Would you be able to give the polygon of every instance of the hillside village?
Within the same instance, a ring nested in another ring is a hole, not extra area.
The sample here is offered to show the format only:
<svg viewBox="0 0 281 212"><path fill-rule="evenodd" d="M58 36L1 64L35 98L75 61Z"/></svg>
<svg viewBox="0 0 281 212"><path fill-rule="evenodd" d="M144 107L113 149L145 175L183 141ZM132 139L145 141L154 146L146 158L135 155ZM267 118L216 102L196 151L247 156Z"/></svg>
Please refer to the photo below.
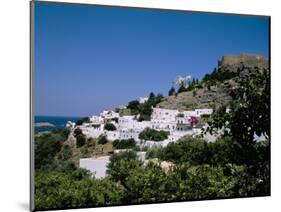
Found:
<svg viewBox="0 0 281 212"><path fill-rule="evenodd" d="M254 55L241 55L237 56L225 56L218 62L218 66L211 73L207 73L201 80L195 79L190 76L178 76L173 82L173 86L168 90L167 95L151 93L147 96L129 101L126 105L102 111L100 114L69 121L61 128L55 128L50 131L35 133L35 160L37 203L45 205L50 193L54 194L50 203L64 203L72 198L75 205L77 200L85 199L84 205L91 201L94 205L140 203L144 202L189 200L198 199L207 199L211 196L218 198L260 196L269 195L270 188L269 169L270 147L270 115L269 111L270 99L269 91L270 75L267 58ZM66 195L59 199L58 192ZM241 98L240 93L245 93Z"/></svg>
<svg viewBox="0 0 281 212"><path fill-rule="evenodd" d="M71 136L74 136L74 131L79 128L87 138L100 138L101 136L105 136L107 140L113 142L113 141L133 139L138 146L153 147L162 147L167 146L169 142L174 142L187 135L195 135L200 133L201 129L196 127L199 121L202 116L210 116L214 110L210 108L196 109L192 111L182 111L159 108L153 108L153 109L150 121L138 121L136 116L133 115L129 116L120 116L120 114L111 110L102 112L99 116L91 116L88 121L78 126L72 122L67 122L67 127L71 129ZM106 166L109 161L109 156L102 156L94 158L84 158L80 159L80 167L88 169L94 174L96 178L105 177L106 173ZM157 141L151 140L141 139L140 133L149 129L165 132L167 136L165 139ZM140 159L145 160L145 152L138 152ZM148 98L140 98L140 101L144 103ZM115 126L111 129L106 129L106 126Z"/></svg>
<svg viewBox="0 0 281 212"><path fill-rule="evenodd" d="M91 139L104 140L104 143L111 142L111 143L132 142L137 146L141 148L165 147L171 142L175 142L185 136L190 136L201 135L202 128L207 126L206 120L212 115L213 111L217 104L221 105L228 101L228 96L225 91L230 85L234 86L237 75L237 69L245 73L253 69L253 66L258 64L261 67L267 67L267 62L263 57L252 55L241 55L237 56L225 56L218 63L218 68L214 70L212 74L206 74L202 81L194 80L190 83L192 76L183 77L179 76L175 81L178 85L178 92L169 93L169 97L164 97L159 94L157 96L141 97L137 100L133 101L126 106L121 106L114 110L105 110L98 116L93 116L85 119L79 123L68 122L67 125L71 132L68 140L78 140L80 135L84 139ZM79 163L80 167L87 169L97 178L102 178L106 176L107 165L110 157L107 153L102 155L86 158L79 158ZM153 100L154 104L147 104L151 111L141 115L142 111L134 110L135 106L145 105ZM205 140L211 142L216 140L216 136L208 134L203 134ZM145 161L145 151L138 151L137 154L141 160ZM118 146L113 152L123 151L127 149L125 147L118 151ZM184 82L188 79L189 83Z"/></svg>
<svg viewBox="0 0 281 212"><path fill-rule="evenodd" d="M108 140L113 141L117 139L133 139L139 144L150 146L157 145L166 146L169 142L173 142L186 135L190 135L199 132L197 131L201 129L196 128L196 125L199 121L201 116L207 116L212 115L213 109L209 108L200 109L196 109L193 111L181 111L168 109L158 108L153 108L152 116L150 121L138 121L135 116L120 116L119 113L112 111L104 111L98 116L94 116L90 117L89 122L84 123L78 127L75 123L69 122L68 121L67 126L73 130L77 127L81 129L84 135L89 138L97 138L100 136L105 135ZM160 131L160 130L164 131L168 133L168 137L162 141L143 140L139 138L139 134L147 128L149 128ZM105 129L105 125L109 124L115 125L115 130L109 130Z"/></svg>

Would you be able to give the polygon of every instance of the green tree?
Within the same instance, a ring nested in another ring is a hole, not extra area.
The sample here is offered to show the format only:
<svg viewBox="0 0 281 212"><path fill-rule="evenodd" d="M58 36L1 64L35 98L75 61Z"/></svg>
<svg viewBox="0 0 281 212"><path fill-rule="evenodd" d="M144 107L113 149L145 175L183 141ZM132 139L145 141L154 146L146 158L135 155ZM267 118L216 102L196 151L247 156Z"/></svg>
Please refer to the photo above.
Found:
<svg viewBox="0 0 281 212"><path fill-rule="evenodd" d="M100 135L102 136L99 136L98 140L98 144L102 144L103 145L107 143L108 143L107 137L104 135Z"/></svg>
<svg viewBox="0 0 281 212"><path fill-rule="evenodd" d="M149 99L148 100L150 101L154 99L155 97L155 95L152 91L149 95Z"/></svg>
<svg viewBox="0 0 281 212"><path fill-rule="evenodd" d="M114 124L110 123L107 123L104 125L104 129L109 131L113 131L117 130Z"/></svg>
<svg viewBox="0 0 281 212"><path fill-rule="evenodd" d="M226 112L226 106L222 106L213 116L213 121L208 122L211 127L207 128L207 132L213 133L213 131L223 129L229 129L229 132L225 131L226 134L230 134L236 140L247 149L251 147L255 142L254 138L255 134L259 136L263 135L268 139L270 135L270 79L269 70L263 69L255 69L245 76L240 78L238 82L238 86L227 90L232 99L227 107L228 107L228 112Z"/></svg>
<svg viewBox="0 0 281 212"><path fill-rule="evenodd" d="M89 117L84 117L76 121L76 125L82 125L84 123L89 123L90 121Z"/></svg>
<svg viewBox="0 0 281 212"><path fill-rule="evenodd" d="M67 139L67 135L64 130L59 130L47 134L43 134L35 137L34 149L35 155L35 169L38 169L43 167L44 166L52 163L57 153L60 152L64 141Z"/></svg>
<svg viewBox="0 0 281 212"><path fill-rule="evenodd" d="M137 155L135 152L131 151L126 151L122 152L113 154L110 158L110 161L107 167L107 172L114 181L119 182L126 188L127 178L129 176L129 172L137 167L142 166L143 163L139 160Z"/></svg>
<svg viewBox="0 0 281 212"><path fill-rule="evenodd" d="M131 170L128 177L126 182L127 186L126 197L127 202L134 203L143 203L163 201L167 200L166 195L167 197L166 186L167 182L167 178L166 174L160 166L151 163L146 166L139 166Z"/></svg>
<svg viewBox="0 0 281 212"><path fill-rule="evenodd" d="M127 108L132 110L137 111L140 104L138 100L132 100L134 101L130 101L128 104Z"/></svg>
<svg viewBox="0 0 281 212"><path fill-rule="evenodd" d="M184 85L180 85L180 87L178 89L178 93L181 93L187 91L187 89Z"/></svg>
<svg viewBox="0 0 281 212"><path fill-rule="evenodd" d="M139 121L148 120L146 121L150 120L151 115L152 111L152 106L150 102L148 101L142 104L140 104L139 110L140 118L139 116Z"/></svg>
<svg viewBox="0 0 281 212"><path fill-rule="evenodd" d="M174 87L173 87L169 90L168 95L170 96L174 95L176 92Z"/></svg>
<svg viewBox="0 0 281 212"><path fill-rule="evenodd" d="M171 180L174 180L176 182L174 186L176 187L174 194L177 200L196 200L217 198L221 198L230 197L234 194L232 193L233 183L233 178L230 176L225 176L224 172L222 167L214 167L206 165L202 166L196 166L190 167L187 165L177 167L174 171L170 173L171 175Z"/></svg>
<svg viewBox="0 0 281 212"><path fill-rule="evenodd" d="M86 136L84 134L80 134L76 136L76 146L79 148L85 145L86 141Z"/></svg>
<svg viewBox="0 0 281 212"><path fill-rule="evenodd" d="M159 156L161 153L162 148L156 147L152 147L147 150L145 155L146 159L157 158L159 158Z"/></svg>
<svg viewBox="0 0 281 212"><path fill-rule="evenodd" d="M162 141L168 138L169 132L164 131L162 130L158 131L150 128L146 128L139 134L139 138L143 140L161 141Z"/></svg>
<svg viewBox="0 0 281 212"><path fill-rule="evenodd" d="M127 139L117 140L113 141L113 147L117 149L123 149L134 148L136 145L136 143L134 139L133 138L131 139Z"/></svg>
<svg viewBox="0 0 281 212"><path fill-rule="evenodd" d="M62 149L61 147L61 152L59 153L58 158L62 160L69 160L71 158L72 154L72 150L70 146L68 145L63 145Z"/></svg>
<svg viewBox="0 0 281 212"><path fill-rule="evenodd" d="M67 173L56 171L47 171L41 172L35 176L35 208L38 210L55 209L62 208L85 207L101 206L115 204L120 204L121 200L123 196L123 192L122 188L115 183L111 181L107 178L100 180L96 180L90 177L90 175L82 169L79 169L72 172L67 172Z"/></svg>

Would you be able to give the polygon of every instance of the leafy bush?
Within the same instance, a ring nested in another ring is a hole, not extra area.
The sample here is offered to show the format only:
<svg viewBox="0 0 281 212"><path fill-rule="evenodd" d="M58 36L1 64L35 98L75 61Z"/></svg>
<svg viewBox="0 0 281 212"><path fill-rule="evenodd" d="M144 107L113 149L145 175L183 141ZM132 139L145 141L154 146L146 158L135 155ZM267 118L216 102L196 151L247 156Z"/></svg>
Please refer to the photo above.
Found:
<svg viewBox="0 0 281 212"><path fill-rule="evenodd" d="M117 130L114 124L110 123L107 123L104 125L104 129L109 131L113 131Z"/></svg>
<svg viewBox="0 0 281 212"><path fill-rule="evenodd" d="M78 125L82 125L84 123L89 123L90 121L89 117L84 117L82 118L78 120L77 120L75 124Z"/></svg>
<svg viewBox="0 0 281 212"><path fill-rule="evenodd" d="M142 163L138 158L137 154L135 152L131 151L126 151L122 152L113 154L110 158L110 161L107 167L108 168L107 172L111 177L114 181L119 182L119 181L124 185L126 185L126 179L129 175L129 172L133 169L142 165Z"/></svg>
<svg viewBox="0 0 281 212"><path fill-rule="evenodd" d="M161 94L160 93L156 95L152 92L151 92L147 101L143 103L139 103L139 101L138 100L134 100L129 102L127 108L131 110L131 115L135 115L139 114L139 121L143 121L145 120L149 122L152 111L152 107L154 107L164 99L164 96Z"/></svg>
<svg viewBox="0 0 281 212"><path fill-rule="evenodd" d="M168 95L170 96L174 95L176 92L174 87L173 87L169 90Z"/></svg>
<svg viewBox="0 0 281 212"><path fill-rule="evenodd" d="M163 131L162 130L160 131L155 130L150 128L146 128L139 134L139 138L143 140L161 141L162 141L168 138L169 132Z"/></svg>
<svg viewBox="0 0 281 212"><path fill-rule="evenodd" d="M92 124L92 127L95 128L95 129L100 127L100 124Z"/></svg>
<svg viewBox="0 0 281 212"><path fill-rule="evenodd" d="M40 135L35 137L34 149L35 153L35 169L39 169L44 166L48 164L52 163L56 154L61 150L63 143L67 138L65 132L63 131L57 131L49 133Z"/></svg>
<svg viewBox="0 0 281 212"><path fill-rule="evenodd" d="M117 140L113 141L113 147L117 149L123 149L134 148L136 145L136 143L134 139L126 139L128 140L123 139L121 140Z"/></svg>
<svg viewBox="0 0 281 212"><path fill-rule="evenodd" d="M150 148L149 148L146 153L145 157L147 158L145 159L158 158L161 153L162 148L154 147Z"/></svg>
<svg viewBox="0 0 281 212"><path fill-rule="evenodd" d="M212 116L212 120L208 122L209 126L206 131L212 134L214 132L218 130L223 130L225 134L231 136L242 146L240 155L243 155L245 164L255 160L255 155L253 154L255 141L255 135L259 136L264 135L268 139L270 135L270 75L269 70L263 69L256 69L249 72L249 74L239 78L238 86L227 90L228 95L232 98L228 105L220 107ZM226 106L230 109L228 113L226 113ZM223 129L230 129L227 131Z"/></svg>
<svg viewBox="0 0 281 212"><path fill-rule="evenodd" d="M188 91L187 87L183 85L180 85L179 89L178 87L178 93L182 93L183 92Z"/></svg>
<svg viewBox="0 0 281 212"><path fill-rule="evenodd" d="M84 134L80 134L76 136L76 146L79 148L85 145L86 141L86 136Z"/></svg>
<svg viewBox="0 0 281 212"><path fill-rule="evenodd" d="M74 131L74 136L76 139L76 146L79 148L85 145L86 141L86 136L85 136L80 128L76 128Z"/></svg>
<svg viewBox="0 0 281 212"><path fill-rule="evenodd" d="M71 158L72 154L72 150L70 146L68 145L64 145L61 150L61 151L58 156L59 159L64 160L69 160Z"/></svg>
<svg viewBox="0 0 281 212"><path fill-rule="evenodd" d="M134 101L130 101L127 106L127 108L133 110L134 111L138 111L139 107L140 104L138 100L132 100Z"/></svg>
<svg viewBox="0 0 281 212"><path fill-rule="evenodd" d="M102 144L102 145L107 143L108 141L106 136L104 135L100 135L102 136L99 136L98 140L98 144Z"/></svg>
<svg viewBox="0 0 281 212"><path fill-rule="evenodd" d="M44 209L56 209L61 208L86 207L101 206L120 203L121 199L123 195L123 189L115 183L108 179L98 180L91 178L83 169L79 169L72 172L68 173L56 171L51 171L41 172L35 176L35 207L37 210Z"/></svg>

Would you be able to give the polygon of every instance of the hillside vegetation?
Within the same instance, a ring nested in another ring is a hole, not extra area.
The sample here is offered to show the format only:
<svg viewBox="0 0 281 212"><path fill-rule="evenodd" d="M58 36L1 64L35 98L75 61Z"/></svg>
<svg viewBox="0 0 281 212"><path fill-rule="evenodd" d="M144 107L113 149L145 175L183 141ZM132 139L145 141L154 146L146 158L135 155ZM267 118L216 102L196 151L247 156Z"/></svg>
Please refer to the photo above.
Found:
<svg viewBox="0 0 281 212"><path fill-rule="evenodd" d="M203 79L199 82L195 83L192 89L187 89L187 91L175 92L171 95L167 97L157 105L157 107L169 109L186 110L193 110L197 108L213 108L215 109L222 105L226 104L230 99L229 95L227 94L227 90L231 87L235 86L238 78L249 74L249 72L256 71L257 68L261 69L265 68L266 70L268 67L268 60L262 56L245 54L242 54L238 56L226 56L222 57L222 59L218 61L218 66L210 74L206 74Z"/></svg>

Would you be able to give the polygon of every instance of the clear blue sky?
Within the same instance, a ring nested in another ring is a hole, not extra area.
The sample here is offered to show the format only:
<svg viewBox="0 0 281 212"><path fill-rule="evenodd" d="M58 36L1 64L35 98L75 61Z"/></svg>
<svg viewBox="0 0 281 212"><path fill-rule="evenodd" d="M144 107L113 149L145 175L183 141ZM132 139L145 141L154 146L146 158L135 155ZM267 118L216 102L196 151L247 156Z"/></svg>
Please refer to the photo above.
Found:
<svg viewBox="0 0 281 212"><path fill-rule="evenodd" d="M268 18L264 17L242 16L154 10L119 8L58 4L35 3L35 115L82 116L96 114L105 109L114 108L119 105L126 105L128 101L148 95L150 91L167 95L167 91L172 85L172 80L179 75L191 75L196 78L201 78L216 67L218 60L224 55L246 53L254 53L268 57Z"/></svg>

